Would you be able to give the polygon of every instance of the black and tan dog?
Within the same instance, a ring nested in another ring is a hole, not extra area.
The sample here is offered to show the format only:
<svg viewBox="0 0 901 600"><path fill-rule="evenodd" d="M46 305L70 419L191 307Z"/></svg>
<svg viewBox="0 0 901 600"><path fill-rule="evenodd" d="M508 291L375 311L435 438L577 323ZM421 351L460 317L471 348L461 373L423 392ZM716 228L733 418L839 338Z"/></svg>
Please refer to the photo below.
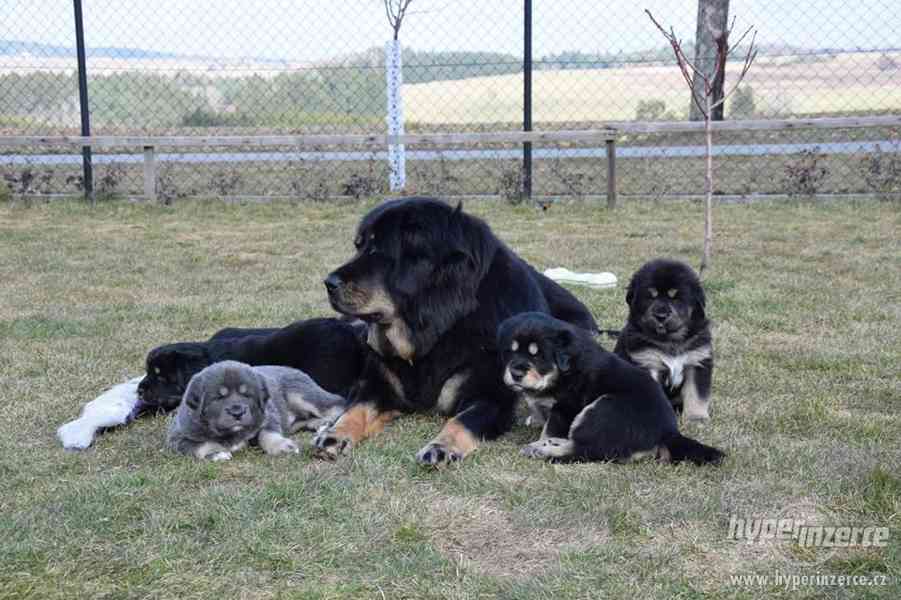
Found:
<svg viewBox="0 0 901 600"><path fill-rule="evenodd" d="M714 360L710 325L705 313L706 301L704 291L695 272L685 263L667 259L656 259L645 264L633 275L627 290L626 301L629 307L627 323L619 336L614 352L626 360L647 370L654 379L660 383L676 410L682 412L685 419L693 421L705 421L709 419L710 396Z"/></svg>
<svg viewBox="0 0 901 600"><path fill-rule="evenodd" d="M441 432L417 453L419 463L437 465L461 459L476 448L480 440L497 437L511 428L517 396L502 383L495 339L498 324L509 316L526 311L538 311L558 315L587 330L598 330L590 312L573 295L535 270L498 239L485 222L433 198L405 198L387 202L370 211L360 222L354 241L356 256L324 280L333 309L369 322L368 342L371 352L359 384L349 394L350 407L333 425L324 428L313 439L321 457L334 458L359 441L381 431L386 423L402 412L435 410L450 417Z"/></svg>
<svg viewBox="0 0 901 600"><path fill-rule="evenodd" d="M640 368L601 348L588 333L543 313L525 313L506 320L499 328L498 339L504 365L503 380L515 393L544 399L549 408L546 422L539 440L524 447L523 454L530 457L560 460L593 460L625 462L644 457L655 457L666 462L719 463L724 456L723 452L680 435L675 414L661 387Z"/></svg>

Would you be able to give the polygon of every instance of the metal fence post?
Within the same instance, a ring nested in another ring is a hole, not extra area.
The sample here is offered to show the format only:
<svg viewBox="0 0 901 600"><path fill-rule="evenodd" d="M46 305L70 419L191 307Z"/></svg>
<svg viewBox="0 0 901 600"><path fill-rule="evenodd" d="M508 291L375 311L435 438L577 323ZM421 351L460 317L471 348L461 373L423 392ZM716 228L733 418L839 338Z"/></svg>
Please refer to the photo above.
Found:
<svg viewBox="0 0 901 600"><path fill-rule="evenodd" d="M607 171L607 209L613 209L617 207L616 186L615 161L616 160L615 139L606 139Z"/></svg>
<svg viewBox="0 0 901 600"><path fill-rule="evenodd" d="M87 83L85 46L82 7L81 0L73 0L76 36L78 73L79 97L81 121L81 135L86 137L90 136L90 126L89 105ZM82 146L83 164L83 178L85 198L92 201L94 197L93 190L92 154L90 146Z"/></svg>
<svg viewBox="0 0 901 600"><path fill-rule="evenodd" d="M152 202L156 200L156 159L154 146L144 146L144 154L143 173L144 177L143 186L145 199Z"/></svg>
<svg viewBox="0 0 901 600"><path fill-rule="evenodd" d="M532 130L532 19L532 0L524 0L524 46L523 69L524 75L523 130L527 132ZM532 142L523 142L523 186L522 192L525 198L532 198Z"/></svg>

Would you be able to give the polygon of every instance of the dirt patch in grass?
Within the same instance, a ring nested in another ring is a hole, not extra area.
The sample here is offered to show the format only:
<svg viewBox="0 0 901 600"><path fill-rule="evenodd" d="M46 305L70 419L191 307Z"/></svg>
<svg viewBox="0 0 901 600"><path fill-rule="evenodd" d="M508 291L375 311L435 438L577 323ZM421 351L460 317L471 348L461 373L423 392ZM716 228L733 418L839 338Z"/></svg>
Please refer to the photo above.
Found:
<svg viewBox="0 0 901 600"><path fill-rule="evenodd" d="M609 533L605 528L532 528L515 523L511 514L501 508L497 498L436 497L432 501L433 512L429 520L429 537L443 555L456 564L459 569L471 569L487 575L509 577L521 577L547 573L559 568L561 553L584 551L608 541Z"/></svg>

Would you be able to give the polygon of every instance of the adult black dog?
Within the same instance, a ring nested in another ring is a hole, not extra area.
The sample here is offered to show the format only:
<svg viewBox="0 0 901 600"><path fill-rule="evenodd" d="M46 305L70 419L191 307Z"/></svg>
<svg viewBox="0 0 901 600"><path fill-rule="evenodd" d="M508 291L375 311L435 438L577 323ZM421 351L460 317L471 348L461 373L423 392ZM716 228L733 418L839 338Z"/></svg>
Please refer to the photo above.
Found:
<svg viewBox="0 0 901 600"><path fill-rule="evenodd" d="M628 320L618 339L614 352L629 361L647 370L653 378L661 384L676 409L682 411L685 419L704 422L709 419L710 392L714 362L710 326L705 314L706 298L698 277L688 265L678 261L666 259L655 259L642 266L633 276L627 289L626 300L629 307Z"/></svg>
<svg viewBox="0 0 901 600"><path fill-rule="evenodd" d="M603 349L584 331L542 313L524 313L508 319L499 327L498 342L505 363L503 380L514 392L547 399L550 407L541 438L522 449L525 456L561 460L596 460L624 462L651 455L665 462L689 461L697 464L718 463L724 456L723 452L681 435L678 430L675 413L662 389L640 368Z"/></svg>
<svg viewBox="0 0 901 600"><path fill-rule="evenodd" d="M360 222L355 239L356 256L324 280L332 305L337 311L369 322L368 343L372 351L359 384L351 391L349 408L334 424L319 431L313 442L321 457L334 458L352 445L382 430L387 422L401 412L437 410L450 417L439 435L417 453L419 463L437 465L461 459L478 446L478 440L495 438L511 428L517 396L502 384L495 340L498 324L509 316L530 310L560 315L579 326L596 331L597 327L589 311L566 290L537 272L498 239L485 222L435 199L415 197L389 201L371 210Z"/></svg>
<svg viewBox="0 0 901 600"><path fill-rule="evenodd" d="M138 402L131 414L135 417L150 412L173 410L179 405L187 385L194 375L213 363L225 360L235 360L254 366L270 365L291 367L306 372L321 388L345 397L362 372L366 354L365 343L365 324L332 318L317 318L296 322L281 329L252 329L230 328L220 330L205 342L182 342L164 345L151 350L146 359L146 375L138 386Z"/></svg>

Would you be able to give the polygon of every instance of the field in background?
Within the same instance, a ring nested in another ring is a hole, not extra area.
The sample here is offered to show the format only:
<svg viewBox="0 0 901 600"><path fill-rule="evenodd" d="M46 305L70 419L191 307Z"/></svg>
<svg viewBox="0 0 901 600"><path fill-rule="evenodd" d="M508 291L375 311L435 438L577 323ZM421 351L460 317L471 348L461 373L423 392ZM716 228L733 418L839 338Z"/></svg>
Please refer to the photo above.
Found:
<svg viewBox="0 0 901 600"><path fill-rule="evenodd" d="M150 419L100 438L95 448L82 454L64 454L53 437L53 430L105 387L140 372L146 350L165 342L203 338L222 326L280 325L299 318L330 314L320 281L351 254L354 224L372 203L227 205L213 200L166 207L115 202L90 209L79 203L0 204L0 378L4 401L0 466L0 598L126 597L489 598L711 597L716 598L898 598L899 585L833 588L738 584L733 575L898 575L901 570L901 422L897 368L901 360L901 300L898 296L901 216L898 203L771 203L717 208L714 267L706 282L717 353L712 422L689 433L730 453L721 469L651 464L552 466L521 458L517 450L537 434L521 425L500 441L484 444L466 464L436 472L419 468L413 454L441 427L441 419L424 416L403 419L335 465L308 457L272 458L248 450L228 464L202 464L162 451L165 418ZM576 203L551 207L547 212L495 202L468 202L466 209L484 217L509 245L537 266L613 271L622 283L645 259L663 254L698 262L702 210L695 204L630 204L614 212ZM821 565L808 562L817 556L728 540L729 517L776 517L786 506L811 501L837 515L842 524L890 526L889 547L841 551ZM626 313L622 284L616 290L573 289L606 328L621 325Z"/></svg>
<svg viewBox="0 0 901 600"><path fill-rule="evenodd" d="M890 84L895 70L901 67L901 53L862 53L807 57L791 61L763 56L749 71L744 84L753 88L758 118L838 112L891 112L901 110L901 90ZM687 116L689 94L677 66L658 66L586 70L534 71L533 76L534 103L533 121L550 123L636 119L639 103L654 100L663 100L671 118L683 119ZM490 121L518 123L522 120L522 74L507 75L404 85L404 100L407 119L419 123L442 122L458 124ZM740 64L728 63L726 81L734 81ZM449 102L454 110L446 109Z"/></svg>

